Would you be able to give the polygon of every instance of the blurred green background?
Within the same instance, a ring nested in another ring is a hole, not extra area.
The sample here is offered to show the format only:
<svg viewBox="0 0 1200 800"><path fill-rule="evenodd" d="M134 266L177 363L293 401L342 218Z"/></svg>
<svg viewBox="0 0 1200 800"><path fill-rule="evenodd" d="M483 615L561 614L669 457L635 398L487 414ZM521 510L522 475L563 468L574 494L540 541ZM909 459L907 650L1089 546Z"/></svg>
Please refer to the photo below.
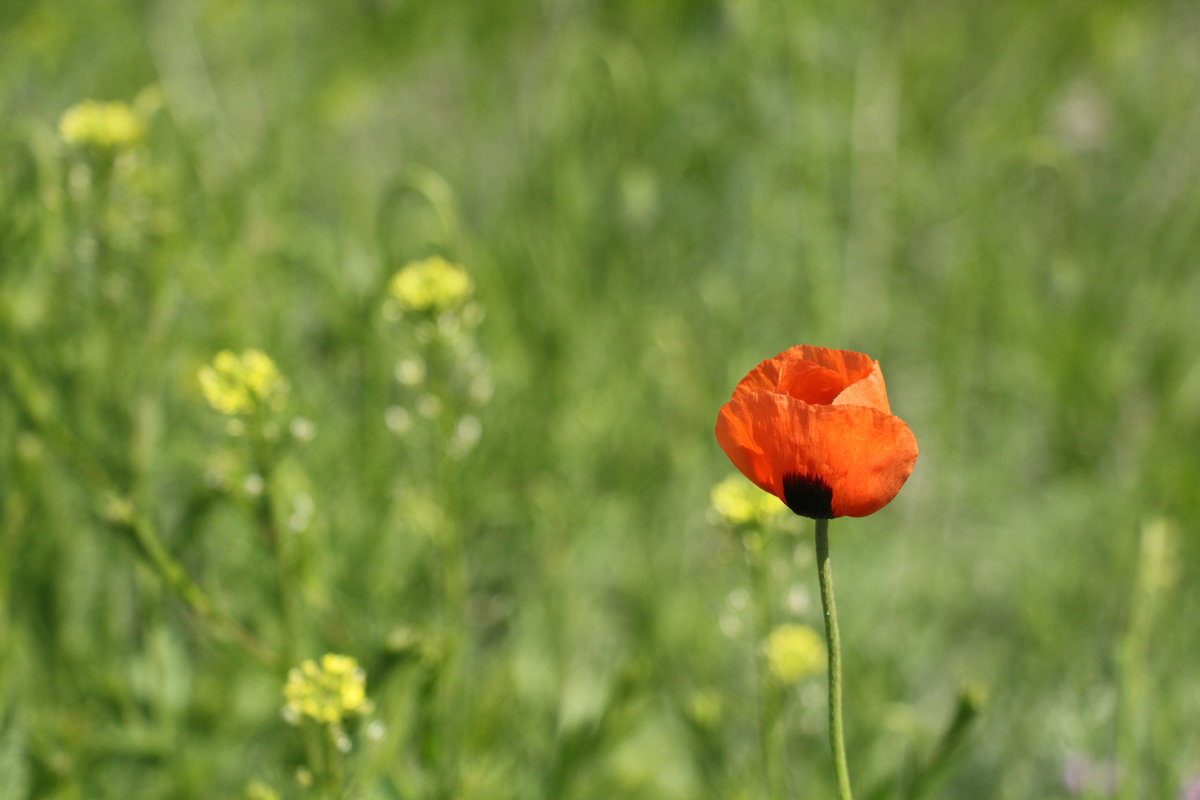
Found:
<svg viewBox="0 0 1200 800"><path fill-rule="evenodd" d="M280 456L266 504L286 519L300 625L297 656L350 653L363 665L376 710L355 727L347 765L356 798L758 799L753 632L737 540L712 519L708 490L732 470L711 435L717 409L759 360L800 342L865 351L883 363L894 409L915 431L923 453L908 487L880 514L831 525L846 663L849 757L861 797L880 797L934 745L964 681L985 687L991 700L932 797L1001 799L1111 796L1114 769L1124 798L1170 798L1200 769L1199 582L1200 468L1200 9L1190 2L785 2L781 0L493 0L309 2L278 0L4 0L0 27L0 798L237 798L252 781L301 798L302 736L279 717L286 665L259 661L187 607L147 560L129 519L133 508L213 604L273 650L283 639L271 553L255 529L257 474L200 392L195 373L221 349L263 348L292 384L281 424L299 433ZM469 271L484 318L472 335L490 399L471 413L483 433L474 449L446 447L456 420L420 415L392 369L419 341L387 312L387 279L408 260L441 253ZM797 797L832 797L820 677L788 690L789 776ZM147 121L145 141L110 161L64 144L56 128L63 111L87 98L130 102ZM820 626L809 529L801 524L773 542L777 618ZM468 574L464 615L456 618L440 593L460 555Z"/></svg>

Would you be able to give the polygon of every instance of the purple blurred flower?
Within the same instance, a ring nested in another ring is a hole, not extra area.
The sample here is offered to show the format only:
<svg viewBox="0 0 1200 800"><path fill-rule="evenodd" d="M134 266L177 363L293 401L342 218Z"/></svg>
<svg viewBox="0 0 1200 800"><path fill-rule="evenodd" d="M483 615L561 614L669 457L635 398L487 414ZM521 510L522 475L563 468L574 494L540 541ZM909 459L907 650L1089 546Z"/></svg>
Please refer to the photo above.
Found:
<svg viewBox="0 0 1200 800"><path fill-rule="evenodd" d="M1197 774L1187 785L1183 787L1179 796L1179 800L1200 800L1200 774Z"/></svg>
<svg viewBox="0 0 1200 800"><path fill-rule="evenodd" d="M1109 798L1115 796L1119 785L1120 771L1116 764L1108 760L1094 760L1084 754L1077 754L1067 758L1062 771L1062 779L1064 787L1070 796L1077 797L1085 796ZM1194 800L1190 796L1186 800Z"/></svg>

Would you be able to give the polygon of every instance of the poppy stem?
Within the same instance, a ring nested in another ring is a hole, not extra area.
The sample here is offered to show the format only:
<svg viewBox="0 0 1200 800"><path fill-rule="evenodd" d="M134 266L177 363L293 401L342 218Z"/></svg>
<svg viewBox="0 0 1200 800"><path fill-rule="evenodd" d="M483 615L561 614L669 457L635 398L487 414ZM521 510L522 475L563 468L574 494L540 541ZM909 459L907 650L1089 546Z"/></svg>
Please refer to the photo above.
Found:
<svg viewBox="0 0 1200 800"><path fill-rule="evenodd" d="M828 661L828 706L830 743L834 761L839 800L852 800L845 748L842 708L841 648L829 552L828 519L817 518L815 522L815 541L820 591L824 613Z"/></svg>

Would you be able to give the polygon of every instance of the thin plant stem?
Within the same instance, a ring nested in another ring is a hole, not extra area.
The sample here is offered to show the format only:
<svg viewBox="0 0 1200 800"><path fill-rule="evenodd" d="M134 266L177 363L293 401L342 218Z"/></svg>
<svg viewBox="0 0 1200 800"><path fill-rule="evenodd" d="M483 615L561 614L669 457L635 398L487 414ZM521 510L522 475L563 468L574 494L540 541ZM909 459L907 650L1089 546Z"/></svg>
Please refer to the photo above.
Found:
<svg viewBox="0 0 1200 800"><path fill-rule="evenodd" d="M752 582L755 606L755 656L758 696L759 747L763 780L768 800L775 800L781 796L781 766L783 762L778 756L777 749L780 745L777 734L780 697L769 670L763 644L770 633L772 624L772 608L769 553L765 531L757 528L743 534L743 544Z"/></svg>
<svg viewBox="0 0 1200 800"><path fill-rule="evenodd" d="M232 618L219 612L209 598L187 574L179 563L171 557L153 525L144 514L134 511L129 519L117 526L126 530L132 538L139 552L161 580L182 599L189 609L210 626L217 636L236 643L265 665L275 662L275 654Z"/></svg>
<svg viewBox="0 0 1200 800"><path fill-rule="evenodd" d="M273 505L273 479L271 465L265 462L260 465L260 476L263 480L261 492L257 502L257 514L260 533L275 563L279 610L283 631L283 640L280 650L284 665L294 665L299 658L300 644L300 628L297 613L291 562L283 539L281 527Z"/></svg>
<svg viewBox="0 0 1200 800"><path fill-rule="evenodd" d="M1148 758L1154 705L1151 701L1152 658L1155 629L1177 577L1177 554L1176 535L1172 526L1164 521L1158 520L1146 524L1142 529L1136 575L1130 597L1129 621L1117 651L1118 691L1115 725L1117 759L1122 772L1116 798L1128 800L1155 794L1146 787L1147 776L1153 774Z"/></svg>
<svg viewBox="0 0 1200 800"><path fill-rule="evenodd" d="M829 733L837 783L839 800L852 800L845 748L842 709L842 689L840 640L829 552L828 519L815 519L815 541L820 591L824 613L828 661L828 699Z"/></svg>
<svg viewBox="0 0 1200 800"><path fill-rule="evenodd" d="M260 536L269 551L276 568L276 585L282 636L280 646L281 660L286 669L299 663L302 641L294 567L284 533L284 527L275 507L275 455L271 450L260 408L250 422L250 442L252 458L262 482L255 510ZM309 767L318 775L323 785L328 786L330 765L319 734L304 724L300 733Z"/></svg>
<svg viewBox="0 0 1200 800"><path fill-rule="evenodd" d="M919 800L929 795L947 771L955 756L960 752L969 733L987 701L986 691L978 685L968 684L961 687L954 711L937 744L924 764L911 780L907 790L902 796L906 800Z"/></svg>
<svg viewBox="0 0 1200 800"><path fill-rule="evenodd" d="M340 800L343 796L343 754L338 745L338 738L344 735L339 724L327 725L323 733L323 744L325 752L324 767L324 780L326 793L329 800Z"/></svg>
<svg viewBox="0 0 1200 800"><path fill-rule="evenodd" d="M103 464L57 419L47 395L38 387L25 366L14 359L10 352L7 362L0 362L0 368L6 367L10 393L25 420L64 462L80 475L93 494L95 505L112 528L122 534L135 552L204 625L205 632L222 641L234 643L266 666L276 662L276 655L232 616L220 610L170 553L150 517L127 492L122 489Z"/></svg>
<svg viewBox="0 0 1200 800"><path fill-rule="evenodd" d="M302 641L294 567L285 534L285 523L279 517L275 504L275 480L277 455L272 446L264 410L259 408L248 421L248 430L250 454L254 468L261 479L261 486L254 508L254 513L260 536L270 554L275 566L277 597L283 636L280 651L283 664L286 668L295 665L300 657Z"/></svg>
<svg viewBox="0 0 1200 800"><path fill-rule="evenodd" d="M459 491L462 473L446 451L446 446L453 436L453 427L439 422L437 436L431 455L436 465L435 474L438 501L446 512L439 538L442 551L440 560L445 622L448 628L468 640L470 633L470 569L463 527ZM438 391L438 395L450 395L449 389Z"/></svg>

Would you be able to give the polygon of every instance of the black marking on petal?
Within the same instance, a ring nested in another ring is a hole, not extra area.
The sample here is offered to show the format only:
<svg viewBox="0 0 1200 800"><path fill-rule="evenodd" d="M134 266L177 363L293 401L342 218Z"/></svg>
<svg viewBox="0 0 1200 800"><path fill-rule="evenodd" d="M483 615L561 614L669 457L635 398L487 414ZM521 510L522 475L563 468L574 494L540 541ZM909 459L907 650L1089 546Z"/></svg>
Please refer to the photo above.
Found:
<svg viewBox="0 0 1200 800"><path fill-rule="evenodd" d="M797 515L818 519L830 519L834 517L832 510L832 488L820 478L805 474L792 473L784 475L782 481L785 503Z"/></svg>

